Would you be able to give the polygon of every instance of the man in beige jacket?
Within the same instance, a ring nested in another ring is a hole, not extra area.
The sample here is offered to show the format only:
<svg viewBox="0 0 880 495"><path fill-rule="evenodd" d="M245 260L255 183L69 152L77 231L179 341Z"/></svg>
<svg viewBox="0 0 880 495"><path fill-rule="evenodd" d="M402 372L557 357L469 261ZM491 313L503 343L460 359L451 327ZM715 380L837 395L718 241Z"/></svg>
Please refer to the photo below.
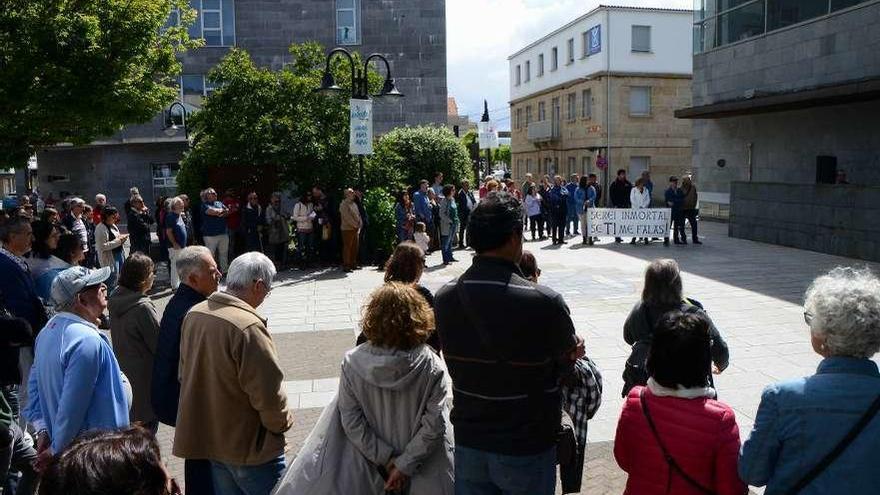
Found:
<svg viewBox="0 0 880 495"><path fill-rule="evenodd" d="M285 470L283 433L293 425L282 384L283 378L272 339L266 327L266 321L255 310L269 294L276 271L273 262L262 253L250 252L236 258L229 267L226 291L214 293L191 309L182 326L179 370L181 389L173 451L174 455L186 459L207 459L211 461L215 494L268 495Z"/></svg>
<svg viewBox="0 0 880 495"><path fill-rule="evenodd" d="M359 232L363 224L357 205L354 200L355 196L354 190L350 188L345 190L345 197L340 206L341 228L343 247L343 269L346 271L351 271L357 268L357 263L359 248Z"/></svg>

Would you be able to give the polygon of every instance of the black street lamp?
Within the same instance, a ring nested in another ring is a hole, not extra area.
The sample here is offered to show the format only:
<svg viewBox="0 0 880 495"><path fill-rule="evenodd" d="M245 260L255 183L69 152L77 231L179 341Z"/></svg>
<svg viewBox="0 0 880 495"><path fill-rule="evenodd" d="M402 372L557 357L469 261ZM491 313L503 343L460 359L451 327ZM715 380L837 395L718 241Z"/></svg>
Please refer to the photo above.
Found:
<svg viewBox="0 0 880 495"><path fill-rule="evenodd" d="M487 147L486 152L486 176L491 175L491 149ZM481 122L487 123L491 121L490 120L487 101L484 99L484 111L481 117Z"/></svg>
<svg viewBox="0 0 880 495"><path fill-rule="evenodd" d="M170 107L166 110L167 114L166 125L164 132L168 137L172 137L177 134L177 133L181 127L183 128L188 145L189 145L189 137L187 123L188 113L186 107L180 101L176 101L169 106ZM175 120L174 110L177 106L180 109L181 122L180 120L180 127Z"/></svg>
<svg viewBox="0 0 880 495"><path fill-rule="evenodd" d="M352 99L369 100L368 70L369 64L374 58L383 61L386 68L386 77L380 92L371 96L378 98L390 97L394 98L405 96L398 91L394 83L389 62L383 55L376 53L369 55L365 60L362 69L356 67L354 60L350 52L343 48L335 48L327 54L325 70L322 78L321 87L314 90L325 94L338 94L345 91L335 83L335 79L330 69L331 60L335 54L342 54L348 59L351 70L351 82L350 95ZM359 181L362 189L364 186L364 172L363 155L358 155L359 171Z"/></svg>

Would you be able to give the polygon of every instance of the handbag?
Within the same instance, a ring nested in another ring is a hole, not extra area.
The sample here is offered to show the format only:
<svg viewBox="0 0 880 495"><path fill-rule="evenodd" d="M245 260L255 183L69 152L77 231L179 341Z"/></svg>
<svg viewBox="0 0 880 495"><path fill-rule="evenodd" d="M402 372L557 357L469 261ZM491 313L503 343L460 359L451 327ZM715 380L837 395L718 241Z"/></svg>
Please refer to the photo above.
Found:
<svg viewBox="0 0 880 495"><path fill-rule="evenodd" d="M665 447L660 438L657 430L650 413L645 396L645 389L640 389L639 398L643 413L656 441L660 448L666 462L671 471L675 471L680 476L690 485L702 493L709 495L715 495L714 491L705 487L690 476L681 468Z"/></svg>
<svg viewBox="0 0 880 495"><path fill-rule="evenodd" d="M880 410L880 395L873 402L869 408L841 441L815 466L794 485L787 493L789 495L797 495L831 465L858 436L861 432L872 420Z"/></svg>

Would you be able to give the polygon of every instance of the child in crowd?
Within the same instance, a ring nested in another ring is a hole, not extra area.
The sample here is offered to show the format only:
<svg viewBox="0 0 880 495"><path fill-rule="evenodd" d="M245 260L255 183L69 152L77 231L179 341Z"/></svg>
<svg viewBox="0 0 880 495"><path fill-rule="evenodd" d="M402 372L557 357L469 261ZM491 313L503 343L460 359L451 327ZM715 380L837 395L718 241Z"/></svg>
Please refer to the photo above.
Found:
<svg viewBox="0 0 880 495"><path fill-rule="evenodd" d="M519 264L520 270L525 278L533 282L537 283L541 272L537 265L536 257L529 251L524 250Z"/></svg>
<svg viewBox="0 0 880 495"><path fill-rule="evenodd" d="M428 253L429 251L430 238L426 232L426 224L423 222L418 222L415 224L414 241L425 253Z"/></svg>

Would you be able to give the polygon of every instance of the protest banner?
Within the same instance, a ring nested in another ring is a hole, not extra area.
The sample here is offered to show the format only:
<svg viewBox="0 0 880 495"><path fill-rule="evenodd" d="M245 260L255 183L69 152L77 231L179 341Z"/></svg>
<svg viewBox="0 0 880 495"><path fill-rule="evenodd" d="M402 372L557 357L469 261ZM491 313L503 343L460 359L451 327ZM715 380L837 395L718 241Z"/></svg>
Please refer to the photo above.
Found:
<svg viewBox="0 0 880 495"><path fill-rule="evenodd" d="M596 237L668 237L671 218L671 210L667 208L623 209L592 208L587 210L587 226L588 230L586 235Z"/></svg>

